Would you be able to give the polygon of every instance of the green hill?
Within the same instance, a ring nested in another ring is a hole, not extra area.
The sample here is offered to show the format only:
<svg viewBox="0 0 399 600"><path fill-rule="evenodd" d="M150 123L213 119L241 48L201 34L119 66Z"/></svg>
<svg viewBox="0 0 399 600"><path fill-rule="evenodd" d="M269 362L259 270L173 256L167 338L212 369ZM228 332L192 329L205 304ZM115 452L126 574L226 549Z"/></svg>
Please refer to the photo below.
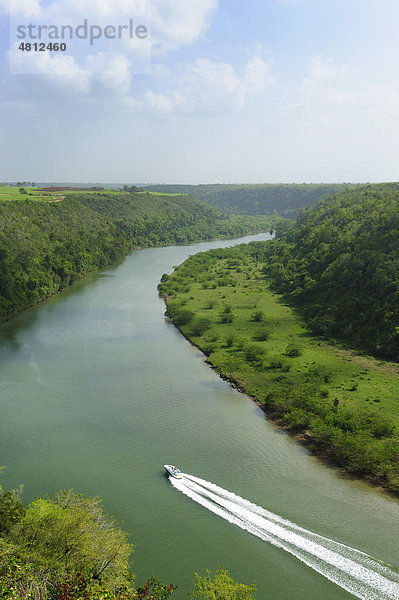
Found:
<svg viewBox="0 0 399 600"><path fill-rule="evenodd" d="M255 231L267 231L271 223L270 218L241 217L224 215L208 205L188 196L172 196L146 193L94 192L88 193L70 192L57 201L44 201L28 196L18 201L0 201L0 322L10 318L19 311L61 290L89 272L106 266L135 248L139 247L180 243L223 236L237 236Z"/></svg>
<svg viewBox="0 0 399 600"><path fill-rule="evenodd" d="M284 184L228 185L217 184L213 185L162 185L146 186L147 190L165 193L178 193L191 194L226 213L235 213L253 215L263 215L275 213L286 218L295 219L301 209L311 206L327 195L342 191L349 187L349 184Z"/></svg>
<svg viewBox="0 0 399 600"><path fill-rule="evenodd" d="M337 338L377 356L399 360L399 184L365 185L328 198L301 214L297 222L291 226L283 225L278 232L278 237L272 244L264 246L265 274L272 280L274 287L292 303L300 308L308 324L315 333Z"/></svg>

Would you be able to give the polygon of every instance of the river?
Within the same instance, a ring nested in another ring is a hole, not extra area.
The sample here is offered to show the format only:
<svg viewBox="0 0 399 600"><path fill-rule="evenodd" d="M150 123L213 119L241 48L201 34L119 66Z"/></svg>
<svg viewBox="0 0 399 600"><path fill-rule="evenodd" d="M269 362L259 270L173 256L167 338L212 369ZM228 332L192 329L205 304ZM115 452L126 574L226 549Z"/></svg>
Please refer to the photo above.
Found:
<svg viewBox="0 0 399 600"><path fill-rule="evenodd" d="M190 255L207 249L232 245L231 239L135 251L119 264L92 275L44 303L20 314L0 328L0 464L8 466L0 477L4 489L24 484L24 501L71 487L87 496L97 495L103 498L106 511L121 521L136 545L133 568L139 584L153 574L180 587L173 598L185 599L194 572L225 566L234 578L250 583L256 580L258 600L346 600L354 596L284 549L244 530L201 505L168 481L161 466L165 463L176 464L186 473L233 493L300 527L359 550L398 568L399 504L380 490L351 478L322 463L266 419L260 408L219 378L204 362L204 358L164 317L164 306L155 289L161 276ZM265 233L233 242L268 238Z"/></svg>

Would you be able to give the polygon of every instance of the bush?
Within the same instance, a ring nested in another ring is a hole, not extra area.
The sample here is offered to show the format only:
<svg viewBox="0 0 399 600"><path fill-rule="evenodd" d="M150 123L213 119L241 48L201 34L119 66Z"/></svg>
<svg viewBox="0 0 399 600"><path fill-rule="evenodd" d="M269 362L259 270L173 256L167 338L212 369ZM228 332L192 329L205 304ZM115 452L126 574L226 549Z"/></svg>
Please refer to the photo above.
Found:
<svg viewBox="0 0 399 600"><path fill-rule="evenodd" d="M0 489L0 535L7 534L15 524L22 519L25 513L25 509L20 498L20 492L15 490L11 491L3 492Z"/></svg>
<svg viewBox="0 0 399 600"><path fill-rule="evenodd" d="M234 318L232 313L230 313L222 312L220 315L220 322L223 323L232 323Z"/></svg>
<svg viewBox="0 0 399 600"><path fill-rule="evenodd" d="M265 349L262 347L256 344L249 344L245 347L244 351L244 355L247 361L250 362L259 362L263 357L265 353Z"/></svg>
<svg viewBox="0 0 399 600"><path fill-rule="evenodd" d="M229 575L228 571L221 566L212 579L212 572L206 571L205 576L201 576L196 573L194 580L194 590L189 593L189 597L193 599L204 600L254 600L253 593L257 587L253 584L249 586L241 583L235 582Z"/></svg>
<svg viewBox="0 0 399 600"><path fill-rule="evenodd" d="M61 589L72 573L79 573L87 585L97 583L105 583L112 593L124 587L133 591L133 579L128 570L132 547L127 541L127 535L102 511L101 502L98 498L85 499L80 495L71 491L59 493L54 499L37 499L29 505L21 519L13 525L6 539L0 537L0 581L11 571L12 579L16 586L20 598L53 598L53 590Z"/></svg>
<svg viewBox="0 0 399 600"><path fill-rule="evenodd" d="M206 309L210 310L214 308L217 303L218 302L214 299L210 299L206 302L205 307Z"/></svg>
<svg viewBox="0 0 399 600"><path fill-rule="evenodd" d="M217 344L215 343L206 343L202 348L203 353L208 357L217 349Z"/></svg>
<svg viewBox="0 0 399 600"><path fill-rule="evenodd" d="M275 355L271 357L269 361L269 367L272 369L281 369L284 363L282 356Z"/></svg>
<svg viewBox="0 0 399 600"><path fill-rule="evenodd" d="M235 339L235 344L237 348L238 349L243 351L247 344L247 340L244 337L238 336Z"/></svg>
<svg viewBox="0 0 399 600"><path fill-rule="evenodd" d="M258 322L262 322L264 318L264 314L263 312L259 310L260 311L254 311L251 316L251 321Z"/></svg>
<svg viewBox="0 0 399 600"><path fill-rule="evenodd" d="M226 347L232 347L234 343L236 338L235 337L233 334L229 334L225 339Z"/></svg>
<svg viewBox="0 0 399 600"><path fill-rule="evenodd" d="M181 309L176 311L173 315L173 319L174 323L178 326L182 326L188 324L194 317L195 316L193 312L187 309Z"/></svg>
<svg viewBox="0 0 399 600"><path fill-rule="evenodd" d="M268 340L270 336L270 331L264 328L255 332L254 337L253 335L254 340L259 341L266 341Z"/></svg>
<svg viewBox="0 0 399 600"><path fill-rule="evenodd" d="M199 337L203 335L206 330L210 328L211 324L210 320L206 318L198 318L193 321L192 326L192 333L195 337Z"/></svg>
<svg viewBox="0 0 399 600"><path fill-rule="evenodd" d="M302 349L300 345L297 341L291 341L287 346L285 353L286 356L291 357L297 357L301 355L302 351Z"/></svg>

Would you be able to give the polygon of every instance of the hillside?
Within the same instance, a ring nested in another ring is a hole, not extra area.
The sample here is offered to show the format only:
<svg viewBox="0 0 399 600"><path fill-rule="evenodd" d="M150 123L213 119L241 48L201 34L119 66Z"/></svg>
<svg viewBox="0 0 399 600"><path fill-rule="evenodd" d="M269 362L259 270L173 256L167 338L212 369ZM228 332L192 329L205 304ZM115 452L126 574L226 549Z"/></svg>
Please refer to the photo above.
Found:
<svg viewBox="0 0 399 600"><path fill-rule="evenodd" d="M399 489L398 432L399 417L397 392L399 380L397 364L385 363L338 346L311 334L296 311L285 303L282 297L274 293L264 275L259 259L261 248L274 243L269 241L210 251L192 256L171 274L163 276L158 289L166 302L168 315L185 335L206 354L208 360L221 375L254 398L278 424L291 432L312 450L351 472L371 479L397 493Z"/></svg>
<svg viewBox="0 0 399 600"><path fill-rule="evenodd" d="M300 308L308 324L315 333L340 339L355 347L377 356L399 361L399 183L363 186L328 198L301 214L297 222L288 228L286 224L276 233L278 237L272 244L261 246L259 251L265 263L264 272L277 291L285 295L290 303Z"/></svg>
<svg viewBox="0 0 399 600"><path fill-rule="evenodd" d="M89 272L108 265L131 250L139 247L180 243L222 236L236 236L250 232L268 230L272 221L268 218L226 216L209 206L189 196L173 196L144 193L97 192L85 193L73 192L56 199L52 196L45 201L27 195L18 197L18 201L0 201L0 322L10 318L19 311L36 303L66 287Z"/></svg>
<svg viewBox="0 0 399 600"><path fill-rule="evenodd" d="M347 184L272 184L242 185L228 185L216 184L214 185L161 185L147 186L146 190L167 193L178 193L191 194L226 213L233 213L253 215L264 215L276 213L285 218L295 219L301 209L311 206L327 195L342 191L351 186Z"/></svg>

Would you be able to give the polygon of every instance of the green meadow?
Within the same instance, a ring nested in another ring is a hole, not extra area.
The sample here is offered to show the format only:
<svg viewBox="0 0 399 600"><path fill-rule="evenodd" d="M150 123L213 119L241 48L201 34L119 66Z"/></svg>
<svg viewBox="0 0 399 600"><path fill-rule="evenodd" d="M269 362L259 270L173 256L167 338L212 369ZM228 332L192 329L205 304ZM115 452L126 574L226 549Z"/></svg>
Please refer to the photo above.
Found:
<svg viewBox="0 0 399 600"><path fill-rule="evenodd" d="M0 201L22 201L27 199L50 202L58 201L65 198L65 192L47 192L39 191L39 188L35 187L22 187L27 193L20 193L20 187L12 186L0 186Z"/></svg>
<svg viewBox="0 0 399 600"><path fill-rule="evenodd" d="M191 257L170 276L164 275L159 288L166 301L167 312L184 334L207 355L208 360L223 377L233 382L257 401L283 426L297 435L314 451L327 457L352 472L373 478L393 490L399 490L399 439L396 428L399 424L399 364L378 360L311 334L295 310L289 307L280 296L271 291L256 257L254 249L249 246L213 251Z"/></svg>

